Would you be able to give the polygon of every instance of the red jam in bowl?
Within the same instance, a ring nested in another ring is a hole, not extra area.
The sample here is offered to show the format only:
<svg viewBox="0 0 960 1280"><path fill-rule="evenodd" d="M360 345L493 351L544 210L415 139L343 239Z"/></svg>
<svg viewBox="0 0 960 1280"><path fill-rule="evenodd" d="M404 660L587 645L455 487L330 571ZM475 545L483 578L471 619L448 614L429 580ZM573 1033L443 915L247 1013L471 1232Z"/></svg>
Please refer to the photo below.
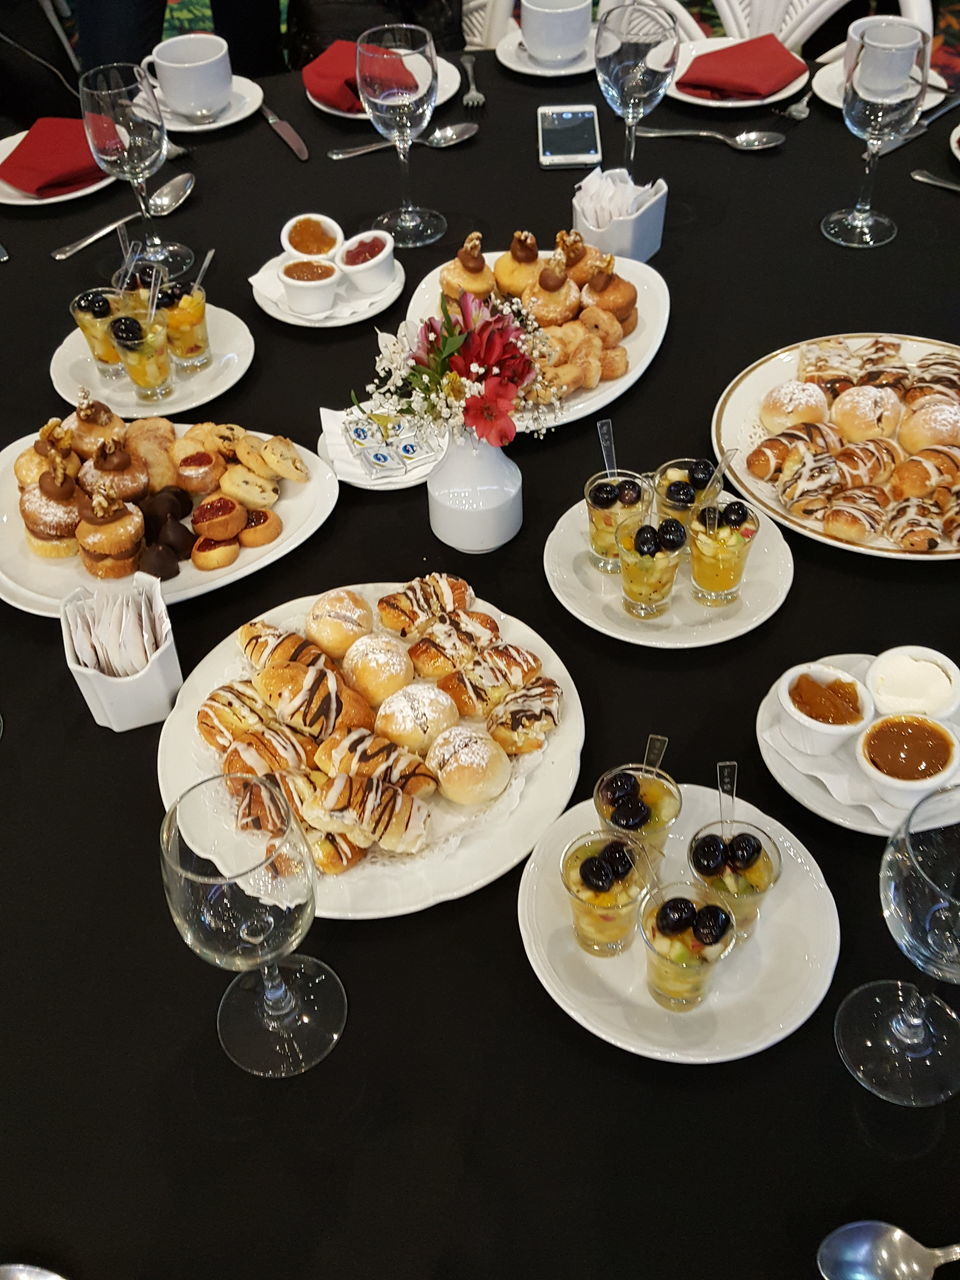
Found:
<svg viewBox="0 0 960 1280"><path fill-rule="evenodd" d="M342 259L344 266L357 266L370 261L379 256L386 246L386 242L377 236L365 240L361 240L344 252Z"/></svg>

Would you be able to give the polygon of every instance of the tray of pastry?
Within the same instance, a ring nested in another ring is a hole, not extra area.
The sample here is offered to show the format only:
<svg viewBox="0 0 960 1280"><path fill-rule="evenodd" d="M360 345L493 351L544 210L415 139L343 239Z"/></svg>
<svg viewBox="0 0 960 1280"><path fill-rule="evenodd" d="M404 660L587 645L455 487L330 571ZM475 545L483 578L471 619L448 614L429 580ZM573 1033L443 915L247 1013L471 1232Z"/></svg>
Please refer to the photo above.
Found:
<svg viewBox="0 0 960 1280"><path fill-rule="evenodd" d="M240 786L257 823L263 820L255 778L273 773L305 831L318 871L317 916L344 920L404 915L476 891L518 864L565 806L578 776L584 729L582 707L570 674L544 639L519 620L478 599L464 580L435 572L407 583L372 583L340 587L282 604L220 642L191 672L161 733L157 776L166 806L195 782L218 771L251 777Z"/></svg>
<svg viewBox="0 0 960 1280"><path fill-rule="evenodd" d="M758 360L729 383L715 409L711 430L717 457L729 449L737 450L726 474L741 492L779 523L811 538L863 554L904 559L954 559L960 556L960 346L911 336L867 333L827 336L793 344Z"/></svg>

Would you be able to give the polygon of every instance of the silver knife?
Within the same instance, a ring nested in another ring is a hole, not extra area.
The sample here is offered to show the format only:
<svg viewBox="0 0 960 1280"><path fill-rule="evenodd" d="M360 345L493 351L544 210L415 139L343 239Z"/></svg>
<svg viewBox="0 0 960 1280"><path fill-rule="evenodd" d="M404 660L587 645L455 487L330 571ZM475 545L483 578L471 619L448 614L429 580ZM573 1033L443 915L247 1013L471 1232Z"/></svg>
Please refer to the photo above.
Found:
<svg viewBox="0 0 960 1280"><path fill-rule="evenodd" d="M923 136L931 122L960 105L960 93L947 98L936 107L924 114L915 125L902 136L882 145L878 154L886 155L911 141Z"/></svg>
<svg viewBox="0 0 960 1280"><path fill-rule="evenodd" d="M279 135L301 161L307 161L309 157L309 151L296 130L287 122L281 119L264 103L261 107L262 112L273 130Z"/></svg>
<svg viewBox="0 0 960 1280"><path fill-rule="evenodd" d="M9 255L7 251L1 243L0 246L0 262L4 262L9 260Z"/></svg>

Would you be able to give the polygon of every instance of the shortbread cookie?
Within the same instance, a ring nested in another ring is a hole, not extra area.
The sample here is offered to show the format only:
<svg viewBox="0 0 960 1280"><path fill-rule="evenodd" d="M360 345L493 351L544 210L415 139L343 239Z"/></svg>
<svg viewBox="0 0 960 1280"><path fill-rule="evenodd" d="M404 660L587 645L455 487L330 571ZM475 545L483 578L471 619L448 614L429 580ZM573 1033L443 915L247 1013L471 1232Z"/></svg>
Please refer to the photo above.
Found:
<svg viewBox="0 0 960 1280"><path fill-rule="evenodd" d="M238 461L255 475L268 479L275 479L279 474L272 466L264 454L264 442L256 436L248 434L236 442L235 450Z"/></svg>
<svg viewBox="0 0 960 1280"><path fill-rule="evenodd" d="M269 479L255 474L244 465L235 464L227 467L220 481L220 487L223 493L249 508L260 509L272 506L279 498L279 486L276 479ZM245 440L239 443L244 445Z"/></svg>
<svg viewBox="0 0 960 1280"><path fill-rule="evenodd" d="M277 475L296 482L305 482L309 477L309 473L293 442L286 437L274 436L263 444L263 457Z"/></svg>

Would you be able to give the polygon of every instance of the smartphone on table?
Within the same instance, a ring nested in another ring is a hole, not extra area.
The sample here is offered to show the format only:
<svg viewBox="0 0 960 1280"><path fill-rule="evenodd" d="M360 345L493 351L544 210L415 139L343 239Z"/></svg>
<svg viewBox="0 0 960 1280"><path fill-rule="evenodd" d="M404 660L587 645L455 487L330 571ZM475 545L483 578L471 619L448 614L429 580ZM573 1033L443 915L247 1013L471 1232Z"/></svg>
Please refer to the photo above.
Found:
<svg viewBox="0 0 960 1280"><path fill-rule="evenodd" d="M590 103L556 106L540 106L537 110L539 163L543 167L592 167L600 163L602 156L596 107Z"/></svg>

